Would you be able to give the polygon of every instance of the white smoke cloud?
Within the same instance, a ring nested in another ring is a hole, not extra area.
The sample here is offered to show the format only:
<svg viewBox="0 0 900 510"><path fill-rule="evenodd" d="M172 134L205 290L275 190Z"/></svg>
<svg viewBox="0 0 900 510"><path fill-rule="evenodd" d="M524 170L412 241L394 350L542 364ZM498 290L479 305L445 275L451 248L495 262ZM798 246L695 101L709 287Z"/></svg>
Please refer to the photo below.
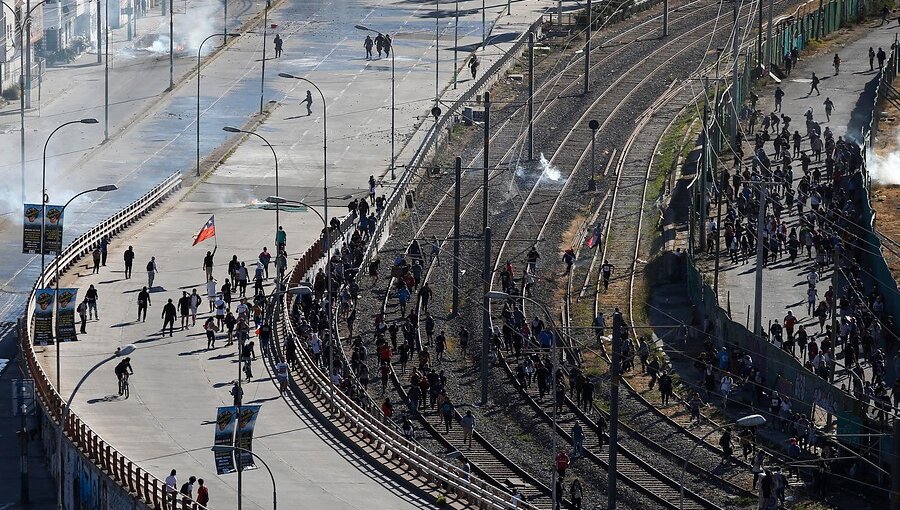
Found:
<svg viewBox="0 0 900 510"><path fill-rule="evenodd" d="M900 150L896 150L884 156L876 154L870 150L867 155L867 159L866 168L873 182L883 185L900 185ZM896 144L900 145L900 133L895 140Z"/></svg>

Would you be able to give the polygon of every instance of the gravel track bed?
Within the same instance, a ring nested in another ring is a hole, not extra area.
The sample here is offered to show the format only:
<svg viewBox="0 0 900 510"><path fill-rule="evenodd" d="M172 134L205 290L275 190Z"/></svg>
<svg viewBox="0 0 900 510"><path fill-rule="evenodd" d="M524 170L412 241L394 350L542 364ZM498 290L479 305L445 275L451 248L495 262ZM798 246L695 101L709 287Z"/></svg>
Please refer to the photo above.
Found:
<svg viewBox="0 0 900 510"><path fill-rule="evenodd" d="M461 411L479 398L478 354L471 360L463 360L453 341L463 323L471 330L473 346L480 345L481 243L463 242L461 252L461 316L451 324L444 324L449 306L450 244L444 244L442 251L442 265L431 277L435 293L432 303L438 331L444 328L451 339L450 359L437 366L438 370L446 370L448 393ZM490 394L492 405L475 413L480 418L478 428L495 446L539 479L548 480L550 429L536 414L498 368L492 368ZM575 95L561 98L546 121L535 126L535 152L558 146L577 117L568 113L582 111L623 72L633 66L661 43L657 39L631 42L628 50L599 72L592 73L592 97L586 98ZM497 239L507 232L521 201L515 190L528 190L540 173L527 164L525 172L512 178L505 172L493 181L491 192L491 222ZM423 177L430 181L421 187L417 196L419 215L410 214L409 221L394 226L392 236L379 254L384 266L389 266L394 256L405 249L424 217L429 204L435 204L452 184L452 177ZM589 199L584 189L587 179L582 168L568 193L565 206L557 211L539 248L545 258L539 268L546 272L575 216L584 209ZM598 137L606 147L619 147L632 128L634 118L663 93L668 84L661 81L649 83L617 113L611 128ZM383 275L373 290L364 290L357 306L361 333L369 347L370 393L377 400L381 399L376 357L372 355L371 317L379 312L388 280ZM606 485L606 473L578 460L572 468L585 482L585 499L589 507L600 502ZM502 84L494 89L497 103L492 112L492 121L512 115L516 107L513 103L523 101L525 87ZM695 67L706 48L704 43L667 65L661 76L683 76ZM465 164L480 154L480 129L472 128L446 153L461 153ZM652 508L638 495L620 483L619 490L627 508ZM558 297L554 290L560 282L551 277L542 279L536 286L538 297L543 299ZM481 231L481 218L477 211L463 218L463 232L471 235ZM655 8L609 28L614 31L658 13L659 9ZM447 449L437 441L419 434L419 441L440 454ZM391 398L398 412L404 407L390 382L385 397ZM672 37L697 23L697 19L670 26ZM538 66L538 76L554 67L549 57ZM675 450L689 447L681 437L668 445ZM648 459L656 455L648 450L641 452L638 441L632 450ZM637 402L629 411L632 420L642 418ZM388 307L388 321L399 317L394 305ZM492 155L500 154L506 147L492 147ZM464 178L481 179L477 171ZM605 192L608 183L601 181L600 192ZM414 356L408 367L416 365Z"/></svg>

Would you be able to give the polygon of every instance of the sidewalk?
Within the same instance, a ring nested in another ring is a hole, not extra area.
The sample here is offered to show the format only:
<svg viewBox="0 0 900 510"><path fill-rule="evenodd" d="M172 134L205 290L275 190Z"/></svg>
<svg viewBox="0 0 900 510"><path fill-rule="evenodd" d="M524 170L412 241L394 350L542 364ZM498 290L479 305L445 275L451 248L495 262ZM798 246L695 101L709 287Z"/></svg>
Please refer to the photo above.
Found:
<svg viewBox="0 0 900 510"><path fill-rule="evenodd" d="M883 49L889 54L898 27L894 26L877 27L877 22L867 22L871 30L865 36L838 49L842 60L840 76L835 76L832 64L834 52L823 53L800 61L790 77L780 85L784 93L783 114L792 118L790 131L797 129L804 133L804 112L811 107L817 121L834 132L835 141L839 135L852 140L859 140L860 131L870 118L874 89L872 85L877 78L877 60L875 64L876 72L869 71L868 48ZM793 265L788 262L786 252L777 263L767 265L763 271L763 302L762 325L767 333L769 324L777 320L781 322L789 310L798 318L798 325L805 325L810 335L819 333L818 320L807 313L806 299L807 275L813 265L804 252ZM755 281L755 260L752 256L746 264L731 264L723 241L720 280L720 306L726 307L729 298L732 317L736 322L752 325ZM774 110L773 87L759 93L761 97L757 107L766 114ZM832 272L830 268L819 275L819 300L823 299L831 281ZM808 96L812 71L822 80L819 88L821 95ZM796 206L781 216L791 228L799 225ZM828 97L836 104L830 122L825 122L823 102ZM803 174L797 161L794 165L794 189ZM835 379L835 384L847 383L840 370ZM809 142L804 138L803 149L809 151ZM843 356L838 348L838 360ZM818 166L814 161L811 168Z"/></svg>
<svg viewBox="0 0 900 510"><path fill-rule="evenodd" d="M74 409L94 431L159 478L177 468L180 479L192 475L206 479L216 508L234 508L235 475L216 476L212 455L205 447L211 443L215 406L231 404L230 387L238 368L233 351L220 339L214 351L207 351L199 316L197 326L172 337L159 337L160 313L167 298L177 301L184 289L205 294L201 261L212 240L191 248L192 239L211 214L215 214L217 230L216 276L223 284L227 262L234 255L252 265L264 245L274 252L275 212L259 205L266 196L275 194L272 151L251 135L209 176L112 241L108 266L92 276L82 262L62 278L61 286L98 287L101 321L91 321L80 341L62 345L63 389L68 388L104 353L123 343L136 343L130 400L107 398L115 386L109 370L91 377L75 400ZM313 115L297 104L306 95L306 83L276 77L280 71L307 76L322 88L328 102L330 216L345 216L346 195L365 196L369 175L381 176L387 169L390 156L390 67L386 59L365 61L361 43L364 35L356 30L333 34L322 28L286 30L283 57L267 63L267 97L281 100L255 131L269 140L279 157L280 195L321 204L322 180L322 121L320 101L314 93ZM419 506L417 499L347 452L291 402L280 397L268 372L256 361L253 381L244 387L244 403L262 403L254 449L274 470L281 502L303 501L306 506L337 508L398 509ZM411 136L407 150L413 151L421 132L412 136L412 126L431 109L434 91L432 20L426 6L397 2L378 6L353 5L341 25L363 24L397 34L394 45L396 52L398 151ZM281 223L287 231L289 255L297 257L316 239L323 225L313 211L281 211ZM536 16L537 2L517 4L501 32L504 42L490 48L481 68L486 69ZM222 70L204 72L203 87L236 87L243 91L242 108L258 107L258 76L251 72L255 63L245 63L249 78L236 81L218 75ZM265 470L244 473L245 508L270 508L270 486ZM156 257L159 269L147 323L135 323L137 291L147 282L144 268L151 255ZM216 106L215 114L204 113L203 124L210 138L219 137L222 125L243 126L248 118ZM480 15L470 13L460 24L460 46L473 46L480 41ZM271 23L290 28L309 6L292 3L270 14ZM128 245L134 246L136 256L134 278L123 280L121 254ZM442 89L452 76L452 50L441 56ZM237 54L254 52L253 39L247 36L227 51ZM53 345L42 354L49 375L55 378ZM167 152L169 167L192 159ZM310 26L326 12L316 7ZM464 92L469 80L460 81L456 94ZM452 17L443 30L452 35ZM309 55L327 53L322 60ZM378 194L391 192L385 185Z"/></svg>

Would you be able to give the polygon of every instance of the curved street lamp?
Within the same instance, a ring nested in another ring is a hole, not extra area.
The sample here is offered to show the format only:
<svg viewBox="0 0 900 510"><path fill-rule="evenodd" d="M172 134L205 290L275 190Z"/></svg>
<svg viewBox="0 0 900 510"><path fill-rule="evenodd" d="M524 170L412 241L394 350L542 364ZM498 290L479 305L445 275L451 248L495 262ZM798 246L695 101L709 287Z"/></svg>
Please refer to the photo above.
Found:
<svg viewBox="0 0 900 510"><path fill-rule="evenodd" d="M267 471L272 481L273 497L273 510L277 510L277 490L274 476L271 470L265 461L261 457L251 450L239 447L227 445L213 445L209 449L214 452L220 452L227 451L248 453L261 462ZM238 505L240 508L240 501L242 498L242 494L239 486L238 496ZM238 468L240 473L240 462L238 462Z"/></svg>
<svg viewBox="0 0 900 510"><path fill-rule="evenodd" d="M65 127L74 124L96 124L99 122L94 118L87 118L68 122L62 124L53 130L47 138L43 147L42 166L42 176L41 195L42 211L40 249L41 253L41 283L44 284L45 256L44 242L46 226L46 207L48 199L46 191L46 158L47 148L51 139L56 132Z"/></svg>
<svg viewBox="0 0 900 510"><path fill-rule="evenodd" d="M241 35L237 33L215 33L206 37L200 44L198 48L197 65L197 99L196 108L197 112L196 119L196 174L199 178L201 174L200 169L200 119L201 111L200 106L201 84L201 58L203 45L210 39L217 36L229 37L238 37Z"/></svg>
<svg viewBox="0 0 900 510"><path fill-rule="evenodd" d="M255 132L240 129L228 126L224 126L221 130L232 133L241 133L255 136L262 140L270 149L274 158L275 164L275 191L276 195L279 195L279 173L278 158L274 148L265 137ZM279 204L276 204L276 234L280 223L280 218L279 214L280 210Z"/></svg>
<svg viewBox="0 0 900 510"><path fill-rule="evenodd" d="M80 388L87 378L103 365L121 356L127 356L136 350L135 345L130 344L117 348L113 354L103 359L97 363L86 372L75 386L67 401L65 403L60 413L60 417L59 426L57 432L57 465L58 469L57 500L57 506L58 510L63 510L63 506L64 466L62 452L62 440L66 422L74 398Z"/></svg>

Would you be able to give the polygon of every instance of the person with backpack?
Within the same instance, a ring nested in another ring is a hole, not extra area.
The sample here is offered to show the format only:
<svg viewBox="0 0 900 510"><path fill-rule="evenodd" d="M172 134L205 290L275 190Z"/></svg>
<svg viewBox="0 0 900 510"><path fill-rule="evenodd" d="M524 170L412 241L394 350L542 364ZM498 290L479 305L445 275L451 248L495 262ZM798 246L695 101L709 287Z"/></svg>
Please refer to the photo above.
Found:
<svg viewBox="0 0 900 510"><path fill-rule="evenodd" d="M449 398L446 398L446 394L442 391L442 396L444 396L444 400L440 407L440 412L444 422L445 428L445 434L448 434L451 429L454 416L454 407L452 403Z"/></svg>

